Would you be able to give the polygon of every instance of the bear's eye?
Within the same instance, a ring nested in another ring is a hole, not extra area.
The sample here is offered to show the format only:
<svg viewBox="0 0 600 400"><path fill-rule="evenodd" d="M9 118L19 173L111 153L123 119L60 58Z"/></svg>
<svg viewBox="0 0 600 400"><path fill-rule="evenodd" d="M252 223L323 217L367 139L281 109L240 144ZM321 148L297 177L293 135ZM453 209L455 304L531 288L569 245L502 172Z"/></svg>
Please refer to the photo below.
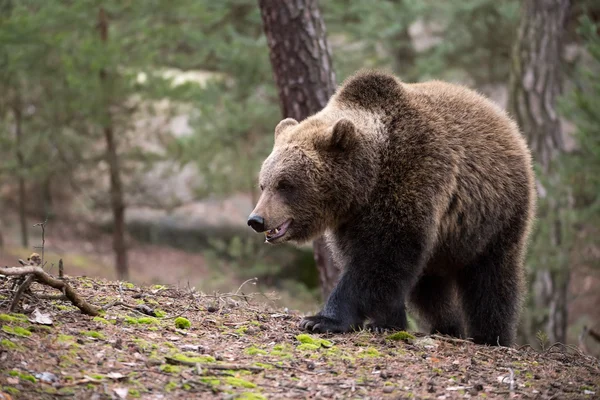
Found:
<svg viewBox="0 0 600 400"><path fill-rule="evenodd" d="M292 190L293 187L289 182L285 181L280 181L277 186L277 190L284 192L288 192Z"/></svg>

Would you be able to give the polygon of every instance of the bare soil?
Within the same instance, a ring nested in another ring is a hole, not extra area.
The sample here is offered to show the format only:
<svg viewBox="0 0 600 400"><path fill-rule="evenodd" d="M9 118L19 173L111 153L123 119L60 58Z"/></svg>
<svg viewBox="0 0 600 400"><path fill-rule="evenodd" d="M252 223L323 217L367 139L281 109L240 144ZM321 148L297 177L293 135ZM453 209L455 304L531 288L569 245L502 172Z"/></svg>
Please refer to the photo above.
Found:
<svg viewBox="0 0 600 400"><path fill-rule="evenodd" d="M8 313L13 278L0 278L0 341L0 399L117 399L121 398L166 399L259 399L274 398L333 399L349 398L372 399L461 399L465 398L574 399L598 398L600 394L600 361L569 347L555 344L540 352L527 347L517 348L488 347L446 337L418 335L396 338L364 331L341 335L307 335L297 327L302 315L275 306L268 296L248 293L248 285L225 294L209 295L181 286L139 286L110 280L66 276L67 280L86 300L106 309L99 318L84 315L66 300L40 299L39 294L52 292L36 283L24 298L16 315ZM52 319L51 326L30 321L38 312ZM177 317L186 318L191 326L177 325Z"/></svg>

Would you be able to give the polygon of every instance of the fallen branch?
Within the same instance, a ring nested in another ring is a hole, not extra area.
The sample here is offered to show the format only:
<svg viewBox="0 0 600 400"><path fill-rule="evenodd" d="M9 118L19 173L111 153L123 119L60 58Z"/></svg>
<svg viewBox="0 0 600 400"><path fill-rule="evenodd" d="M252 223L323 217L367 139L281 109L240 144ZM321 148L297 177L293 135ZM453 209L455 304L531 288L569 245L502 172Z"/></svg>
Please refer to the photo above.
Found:
<svg viewBox="0 0 600 400"><path fill-rule="evenodd" d="M26 290L28 289L34 278L34 276L32 275L28 275L23 282L16 291L11 304L10 309L9 309L11 313L16 311L16 309L20 300L20 299Z"/></svg>
<svg viewBox="0 0 600 400"><path fill-rule="evenodd" d="M256 372L264 371L264 368L252 366L248 366L235 364L220 364L202 363L192 362L194 361L181 360L170 357L165 357L165 359L168 364L175 365L198 366L203 369L224 370L241 370L258 371Z"/></svg>
<svg viewBox="0 0 600 400"><path fill-rule="evenodd" d="M84 313L88 315L95 316L99 315L99 310L95 306L91 305L81 298L78 294L69 284L64 281L56 279L45 272L41 267L33 266L23 266L25 267L4 268L0 268L0 274L8 276L19 276L30 275L34 276L36 281L62 291L67 298Z"/></svg>

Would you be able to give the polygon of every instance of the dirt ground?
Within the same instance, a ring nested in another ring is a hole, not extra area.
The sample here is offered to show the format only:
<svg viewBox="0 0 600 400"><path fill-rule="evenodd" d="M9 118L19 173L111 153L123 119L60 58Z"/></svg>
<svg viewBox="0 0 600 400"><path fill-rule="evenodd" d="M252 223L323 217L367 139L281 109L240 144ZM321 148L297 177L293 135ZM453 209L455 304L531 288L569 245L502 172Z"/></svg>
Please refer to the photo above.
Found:
<svg viewBox="0 0 600 400"><path fill-rule="evenodd" d="M18 314L8 314L13 278L0 278L0 399L130 399L134 398L153 399L274 399L281 398L326 399L356 398L365 399L461 399L466 398L575 399L598 398L600 394L600 360L581 354L573 348L556 345L539 352L528 348L501 348L480 346L469 342L444 337L404 334L376 334L364 331L342 335L308 335L297 329L301 314L275 307L269 296L254 294L248 285L229 293L210 295L182 286L138 286L109 280L67 276L67 281L91 303L104 309L98 317L84 315L67 300L41 299L51 291L34 282L31 293L25 296Z"/></svg>

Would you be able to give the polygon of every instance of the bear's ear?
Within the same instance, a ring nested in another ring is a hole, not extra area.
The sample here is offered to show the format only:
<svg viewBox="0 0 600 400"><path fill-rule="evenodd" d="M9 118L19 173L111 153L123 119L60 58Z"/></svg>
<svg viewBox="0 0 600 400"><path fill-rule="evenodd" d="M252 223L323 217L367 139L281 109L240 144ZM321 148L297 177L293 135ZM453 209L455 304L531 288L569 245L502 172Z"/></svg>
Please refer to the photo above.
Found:
<svg viewBox="0 0 600 400"><path fill-rule="evenodd" d="M277 138L279 134L283 132L286 129L292 126L294 126L298 124L298 123L299 122L292 118L286 118L278 123L278 124L275 128L275 134L274 132L275 139Z"/></svg>
<svg viewBox="0 0 600 400"><path fill-rule="evenodd" d="M348 150L356 144L357 138L357 133L355 125L348 118L340 118L329 131L327 136L323 142L325 149L332 151L343 151Z"/></svg>

